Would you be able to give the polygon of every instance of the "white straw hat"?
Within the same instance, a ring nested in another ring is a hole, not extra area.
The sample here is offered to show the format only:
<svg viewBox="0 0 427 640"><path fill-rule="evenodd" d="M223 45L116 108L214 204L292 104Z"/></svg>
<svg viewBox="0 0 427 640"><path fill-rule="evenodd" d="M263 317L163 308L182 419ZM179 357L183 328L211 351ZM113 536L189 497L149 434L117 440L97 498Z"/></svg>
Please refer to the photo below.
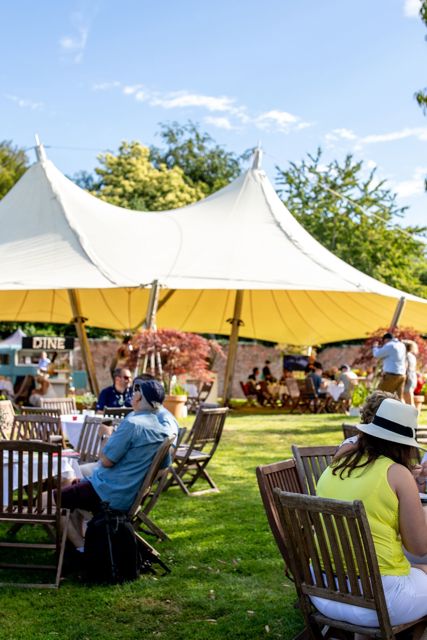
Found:
<svg viewBox="0 0 427 640"><path fill-rule="evenodd" d="M371 423L363 424L358 424L357 427L360 431L379 438L404 445L420 448L416 438L418 411L412 406L391 398L386 398L380 405Z"/></svg>

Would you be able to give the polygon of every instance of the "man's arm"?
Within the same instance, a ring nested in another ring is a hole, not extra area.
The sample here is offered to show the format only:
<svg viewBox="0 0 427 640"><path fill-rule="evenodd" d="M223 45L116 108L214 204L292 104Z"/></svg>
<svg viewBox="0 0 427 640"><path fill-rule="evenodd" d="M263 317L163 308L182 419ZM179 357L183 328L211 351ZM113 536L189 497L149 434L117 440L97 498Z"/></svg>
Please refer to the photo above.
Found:
<svg viewBox="0 0 427 640"><path fill-rule="evenodd" d="M133 426L124 418L115 432L114 430L108 438L108 431L113 428L103 425L101 426L105 429L104 433L107 437L107 441L100 455L100 461L103 467L111 467L118 463L122 457L126 454L131 445L133 433Z"/></svg>
<svg viewBox="0 0 427 640"><path fill-rule="evenodd" d="M379 358L383 358L390 354L390 348L388 343L380 347L378 346L373 346L372 352L373 352L374 357Z"/></svg>

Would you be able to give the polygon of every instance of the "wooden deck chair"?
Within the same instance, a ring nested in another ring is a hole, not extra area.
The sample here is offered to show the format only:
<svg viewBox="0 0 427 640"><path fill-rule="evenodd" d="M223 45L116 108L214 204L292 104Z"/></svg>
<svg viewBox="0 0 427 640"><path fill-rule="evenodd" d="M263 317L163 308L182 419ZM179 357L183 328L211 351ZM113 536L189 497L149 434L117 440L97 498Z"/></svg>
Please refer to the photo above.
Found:
<svg viewBox="0 0 427 640"><path fill-rule="evenodd" d="M145 533L150 533L156 536L160 539L168 539L167 534L148 517L144 510L144 503L150 500L152 487L163 465L167 471L168 466L166 458L169 453L175 438L172 436L164 439L152 461L133 504L128 512L128 515L136 532L143 525Z"/></svg>
<svg viewBox="0 0 427 640"><path fill-rule="evenodd" d="M69 512L61 508L61 492L58 492L55 499L53 493L55 488L61 485L61 445L30 441L4 441L0 442L0 499L0 523L12 525L7 534L0 539L0 548L2 552L1 568L33 570L41 571L48 570L56 572L53 582L40 584L15 582L12 586L29 587L49 587L58 588L61 576L63 558L68 526ZM31 543L27 537L21 542L14 534L9 540L9 531L29 528L28 526L42 526L53 532L55 538L49 543L41 542L38 537ZM34 554L50 550L55 552L55 563L35 563L33 555L29 564L23 563L29 550L34 550ZM20 558L11 558L11 562L5 562L5 549L13 551L15 556L19 554ZM10 582L0 582L1 586L11 586ZM64 516L62 524L60 516Z"/></svg>
<svg viewBox="0 0 427 640"><path fill-rule="evenodd" d="M284 381L288 390L288 396L287 400L290 411L290 413L293 413L299 409L302 413L302 408L301 393L300 388L296 379L292 378L288 378Z"/></svg>
<svg viewBox="0 0 427 640"><path fill-rule="evenodd" d="M99 458L102 440L98 433L98 429L104 419L100 416L85 416L78 442L76 450L79 455L79 464L84 464L92 462L96 462Z"/></svg>
<svg viewBox="0 0 427 640"><path fill-rule="evenodd" d="M382 581L369 524L362 501L347 502L286 492L275 489L275 497L286 545L290 552L290 561L301 609L307 629L304 637L313 639L330 638L353 638L355 633L387 640L396 639L396 634L421 622L427 622L427 617L410 623L392 626L386 605ZM379 626L368 627L337 620L323 615L311 604L310 595L373 610L377 613Z"/></svg>
<svg viewBox="0 0 427 640"><path fill-rule="evenodd" d="M61 413L59 409L53 408L47 408L26 406L22 406L20 409L21 415L39 415L50 416L55 418L60 419Z"/></svg>
<svg viewBox="0 0 427 640"><path fill-rule="evenodd" d="M103 411L103 415L106 417L117 418L123 418L125 417L134 410L132 407L104 407Z"/></svg>
<svg viewBox="0 0 427 640"><path fill-rule="evenodd" d="M11 440L40 440L49 443L58 443L64 447L65 442L60 419L49 416L37 414L30 414L28 415L16 415L14 419L11 435Z"/></svg>
<svg viewBox="0 0 427 640"><path fill-rule="evenodd" d="M188 396L187 403L187 408L189 413L196 413L202 404L206 401L213 386L213 381L209 381L201 383L203 384L198 383L198 392L196 396ZM197 380L196 383L197 386Z"/></svg>
<svg viewBox="0 0 427 640"><path fill-rule="evenodd" d="M185 446L182 445L187 429L184 427L178 427L178 435L175 443L170 447L170 465L160 468L158 472L149 494L141 507L141 513L147 516L154 507L163 491L167 482L169 469L175 458L176 452L179 446ZM161 539L168 539L167 534L159 528L159 530L155 535Z"/></svg>
<svg viewBox="0 0 427 640"><path fill-rule="evenodd" d="M305 494L316 495L317 482L325 469L331 463L332 459L336 452L337 448L335 445L331 446L300 447L292 444L292 453L295 459L297 471L299 476L301 486Z"/></svg>
<svg viewBox="0 0 427 640"><path fill-rule="evenodd" d="M303 493L296 467L295 459L288 459L283 461L256 467L256 475L261 496L269 525L272 533L285 563L285 571L288 578L293 579L290 573L290 568L289 551L285 543L281 522L278 513L273 491L276 488L290 492L297 493Z"/></svg>
<svg viewBox="0 0 427 640"><path fill-rule="evenodd" d="M76 410L76 403L74 397L52 398L45 398L41 397L41 408L52 409L59 409L60 413L65 415L70 414Z"/></svg>
<svg viewBox="0 0 427 640"><path fill-rule="evenodd" d="M15 413L12 402L9 400L0 400L0 438L9 438L12 429Z"/></svg>
<svg viewBox="0 0 427 640"><path fill-rule="evenodd" d="M342 427L344 439L346 439L350 437L357 436L361 433L358 429L355 424L346 423L342 423Z"/></svg>
<svg viewBox="0 0 427 640"><path fill-rule="evenodd" d="M199 409L200 419L195 421L190 441L184 446L177 449L174 462L170 467L170 476L165 486L165 490L174 484L178 485L187 496L193 495L199 495L209 492L219 492L218 488L208 473L206 469L218 446L222 433L226 417L228 413L228 408L205 408ZM189 491L199 479L204 479L211 488L199 491Z"/></svg>

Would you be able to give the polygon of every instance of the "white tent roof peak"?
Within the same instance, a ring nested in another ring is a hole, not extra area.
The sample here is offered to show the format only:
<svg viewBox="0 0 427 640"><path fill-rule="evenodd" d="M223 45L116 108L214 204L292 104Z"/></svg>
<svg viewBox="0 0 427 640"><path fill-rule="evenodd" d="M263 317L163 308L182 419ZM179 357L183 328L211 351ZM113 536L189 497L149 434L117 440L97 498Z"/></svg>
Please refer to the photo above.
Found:
<svg viewBox="0 0 427 640"><path fill-rule="evenodd" d="M43 162L47 160L47 157L44 146L41 142L37 133L35 135L36 146L34 147L36 155L36 157L39 162Z"/></svg>
<svg viewBox="0 0 427 640"><path fill-rule="evenodd" d="M250 167L254 170L258 170L261 169L263 152L260 144L258 141L258 144L254 151L252 162L252 167Z"/></svg>

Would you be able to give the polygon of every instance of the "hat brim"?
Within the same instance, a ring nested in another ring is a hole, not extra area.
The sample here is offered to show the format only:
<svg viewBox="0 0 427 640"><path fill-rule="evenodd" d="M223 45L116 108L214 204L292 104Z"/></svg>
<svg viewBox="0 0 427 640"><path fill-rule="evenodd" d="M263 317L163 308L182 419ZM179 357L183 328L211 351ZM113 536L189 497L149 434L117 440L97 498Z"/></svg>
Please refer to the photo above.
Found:
<svg viewBox="0 0 427 640"><path fill-rule="evenodd" d="M368 423L366 424L360 424L356 425L359 430L369 435L382 439L400 444L425 450L427 449L419 444L415 438L412 438L392 432L377 425L372 423Z"/></svg>

